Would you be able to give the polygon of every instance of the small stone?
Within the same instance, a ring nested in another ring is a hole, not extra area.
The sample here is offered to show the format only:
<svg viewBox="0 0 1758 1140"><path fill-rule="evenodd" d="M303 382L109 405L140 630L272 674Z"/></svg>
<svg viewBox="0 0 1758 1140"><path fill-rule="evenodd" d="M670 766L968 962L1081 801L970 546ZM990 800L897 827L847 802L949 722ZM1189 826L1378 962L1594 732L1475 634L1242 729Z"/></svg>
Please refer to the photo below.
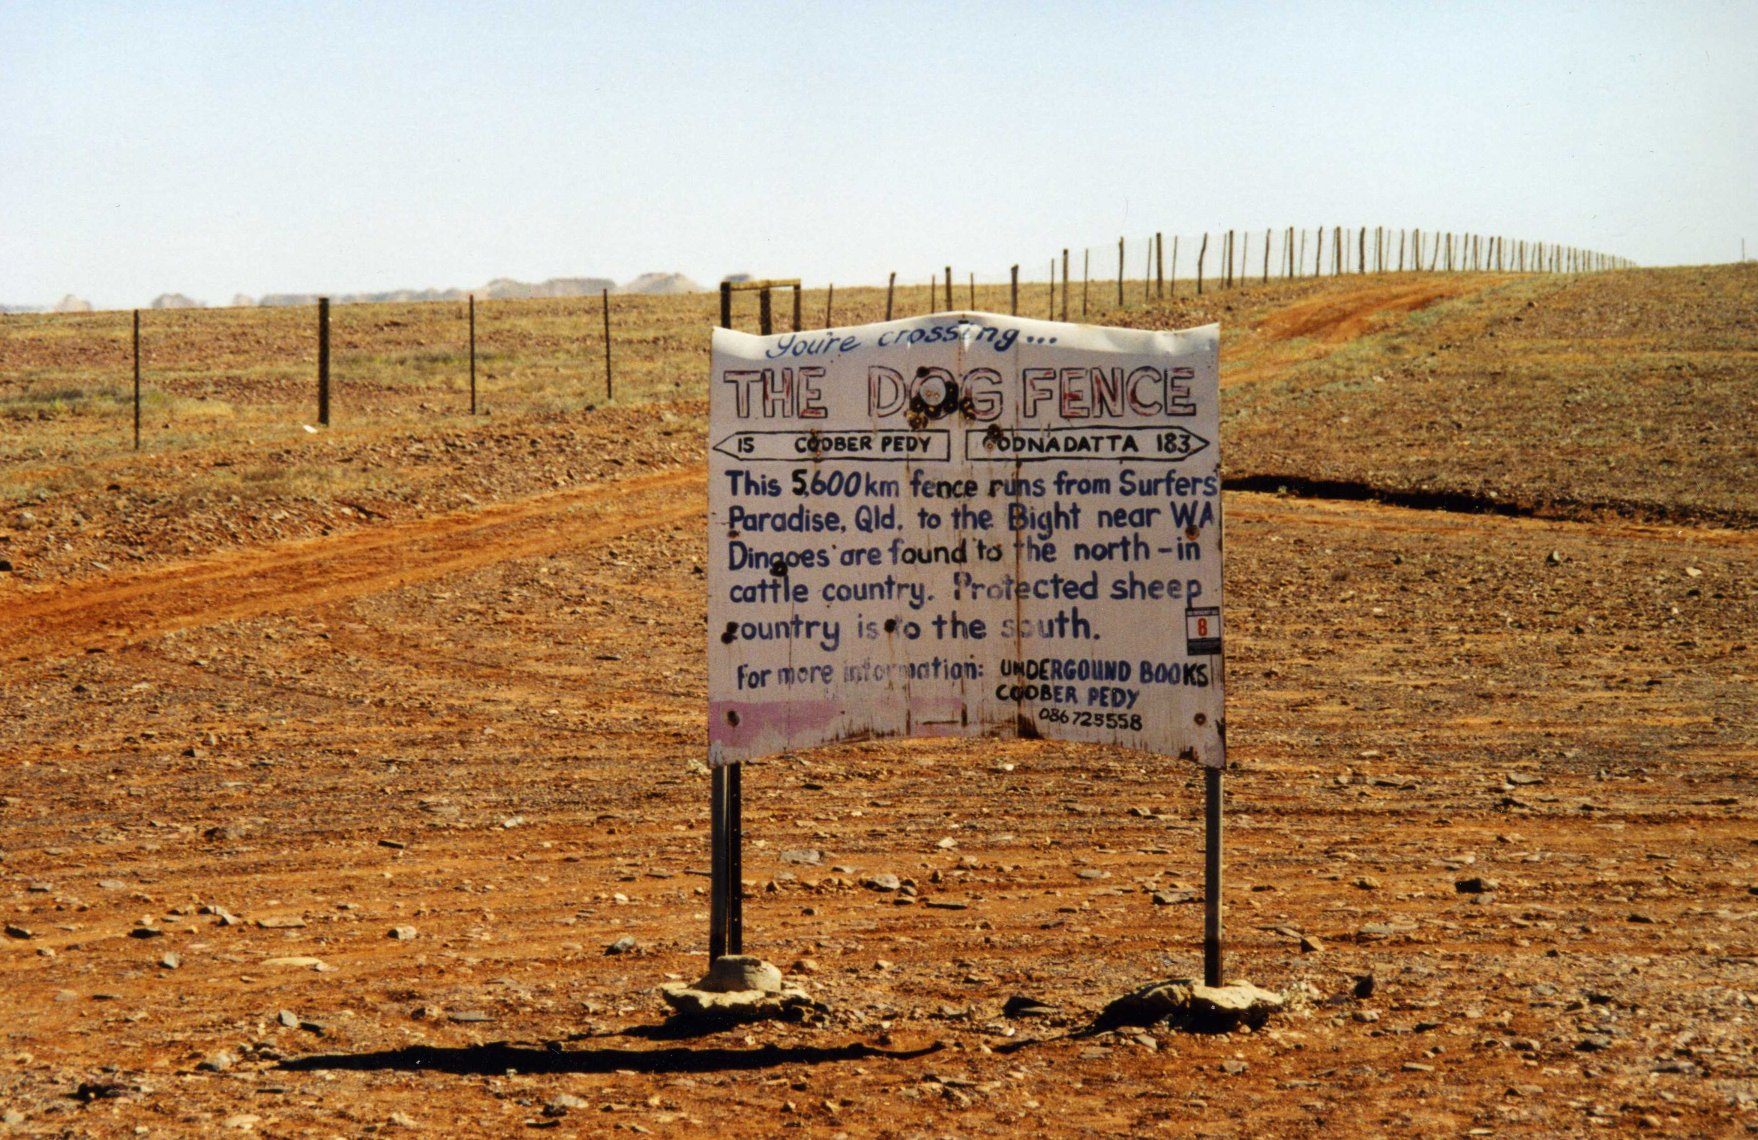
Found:
<svg viewBox="0 0 1758 1140"><path fill-rule="evenodd" d="M950 837L945 837L937 841L935 846L939 849L944 850L949 850L957 847L957 840Z"/></svg>
<svg viewBox="0 0 1758 1140"><path fill-rule="evenodd" d="M4 928L4 932L7 937L23 940L34 938L34 933L29 929L23 926L14 924L7 924Z"/></svg>
<svg viewBox="0 0 1758 1140"><path fill-rule="evenodd" d="M277 1014L277 1019L282 1026L293 1028L299 1026L299 1017L292 1011L283 1009Z"/></svg>
<svg viewBox="0 0 1758 1140"><path fill-rule="evenodd" d="M898 891L901 886L901 880L893 873L879 873L867 877L862 882L863 886L875 891L883 892Z"/></svg>
<svg viewBox="0 0 1758 1140"><path fill-rule="evenodd" d="M542 1110L543 1115L549 1117L560 1117L572 1110L584 1110L591 1107L589 1102L579 1097L566 1093L560 1093L550 1099L544 1106Z"/></svg>
<svg viewBox="0 0 1758 1140"><path fill-rule="evenodd" d="M223 1122L223 1127L230 1130L253 1131L261 1119L260 1115L247 1113L242 1113L228 1117Z"/></svg>
<svg viewBox="0 0 1758 1140"><path fill-rule="evenodd" d="M1380 1021L1381 1014L1378 1010L1368 1009L1354 1011L1353 1019L1360 1023L1369 1024Z"/></svg>
<svg viewBox="0 0 1758 1140"><path fill-rule="evenodd" d="M154 927L146 926L138 926L131 929L128 935L132 938L143 940L159 938L164 936L164 931Z"/></svg>
<svg viewBox="0 0 1758 1140"><path fill-rule="evenodd" d="M456 1023L485 1023L494 1020L488 1013L480 1011L453 1011L448 1016L449 1020Z"/></svg>
<svg viewBox="0 0 1758 1140"><path fill-rule="evenodd" d="M821 968L816 960L809 957L803 957L794 962L789 969L789 974L817 974Z"/></svg>
<svg viewBox="0 0 1758 1140"><path fill-rule="evenodd" d="M1299 941L1299 948L1304 953L1318 953L1323 952L1325 948L1321 940L1311 935L1302 935Z"/></svg>
<svg viewBox="0 0 1758 1140"><path fill-rule="evenodd" d="M1160 891L1152 894L1152 902L1157 906L1166 906L1186 904L1194 901L1196 897L1194 893L1189 891Z"/></svg>
<svg viewBox="0 0 1758 1140"><path fill-rule="evenodd" d="M211 1072L225 1072L231 1069L235 1063L235 1059L229 1052L221 1051L211 1055L196 1065L197 1070Z"/></svg>
<svg viewBox="0 0 1758 1140"><path fill-rule="evenodd" d="M1497 879L1481 877L1471 877L1458 880L1454 884L1456 893L1465 894L1477 894L1492 893L1500 890L1501 885Z"/></svg>
<svg viewBox="0 0 1758 1140"><path fill-rule="evenodd" d="M1007 999L1002 1010L1002 1015L1010 1019L1051 1016L1056 1013L1056 1008L1036 998L1017 994Z"/></svg>
<svg viewBox="0 0 1758 1140"><path fill-rule="evenodd" d="M159 965L163 968L170 970L178 969L182 964L182 960L179 954L172 952L168 952L159 959Z"/></svg>
<svg viewBox="0 0 1758 1140"><path fill-rule="evenodd" d="M1088 868L1077 872L1077 877L1084 880L1098 880L1111 877L1109 872L1094 868Z"/></svg>
<svg viewBox="0 0 1758 1140"><path fill-rule="evenodd" d="M1367 999L1373 996L1376 984L1374 975L1369 974L1355 976L1352 994L1358 999Z"/></svg>
<svg viewBox="0 0 1758 1140"><path fill-rule="evenodd" d="M1434 1065L1417 1062L1404 1062L1401 1067L1402 1071L1418 1073L1430 1073L1434 1071Z"/></svg>
<svg viewBox="0 0 1758 1140"><path fill-rule="evenodd" d="M1376 878L1369 876L1364 876L1357 879L1354 884L1355 887L1362 890L1375 890L1379 889L1381 884Z"/></svg>
<svg viewBox="0 0 1758 1140"><path fill-rule="evenodd" d="M624 935L605 947L604 954L608 956L621 955L634 951L637 947L637 942L632 936Z"/></svg>
<svg viewBox="0 0 1758 1140"><path fill-rule="evenodd" d="M1218 1066L1221 1072L1230 1075L1239 1075L1245 1073L1249 1067L1246 1062L1237 1060L1223 1060Z"/></svg>
<svg viewBox="0 0 1758 1140"><path fill-rule="evenodd" d="M1656 920L1653 916L1639 912L1633 912L1628 915L1628 921L1632 923L1641 924L1655 924Z"/></svg>
<svg viewBox="0 0 1758 1140"><path fill-rule="evenodd" d="M23 1113L15 1109L8 1109L0 1113L0 1122L10 1126L14 1126L24 1123L26 1118ZM5 568L10 569L9 562Z"/></svg>
<svg viewBox="0 0 1758 1140"><path fill-rule="evenodd" d="M821 864L823 856L821 851L814 849L793 849L780 852L779 859L783 862L794 864L815 866Z"/></svg>
<svg viewBox="0 0 1758 1140"><path fill-rule="evenodd" d="M387 937L393 940L402 941L411 941L417 938L417 931L415 927L406 925L402 925L391 928L387 933Z"/></svg>
<svg viewBox="0 0 1758 1140"><path fill-rule="evenodd" d="M259 928L268 929L297 929L306 927L306 921L300 916L271 916L256 920L256 924Z"/></svg>
<svg viewBox="0 0 1758 1140"><path fill-rule="evenodd" d="M261 965L266 968L305 969L310 969L322 972L325 966L322 960L316 957L308 956L284 956L266 959L262 961Z"/></svg>
<svg viewBox="0 0 1758 1140"><path fill-rule="evenodd" d="M402 1112L394 1112L387 1119L387 1123L393 1126L409 1129L416 1129L420 1128L419 1122L409 1115Z"/></svg>
<svg viewBox="0 0 1758 1140"><path fill-rule="evenodd" d="M1612 1043L1612 1038L1602 1034L1590 1034L1581 1038L1575 1045L1576 1050L1582 1052L1595 1052L1604 1050L1610 1047Z"/></svg>

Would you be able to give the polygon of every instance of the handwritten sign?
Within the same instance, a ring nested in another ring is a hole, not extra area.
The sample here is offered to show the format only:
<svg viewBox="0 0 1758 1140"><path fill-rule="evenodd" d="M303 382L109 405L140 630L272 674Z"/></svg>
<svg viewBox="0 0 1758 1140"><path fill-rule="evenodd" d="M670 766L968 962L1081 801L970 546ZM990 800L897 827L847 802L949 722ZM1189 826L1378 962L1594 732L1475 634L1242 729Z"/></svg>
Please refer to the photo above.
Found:
<svg viewBox="0 0 1758 1140"><path fill-rule="evenodd" d="M1218 400L1218 327L1162 332L1091 327L978 313L951 313L861 327L763 337L719 329L713 336L708 573L710 762L719 765L817 744L885 736L980 735L1106 742L1224 767L1221 495Z"/></svg>

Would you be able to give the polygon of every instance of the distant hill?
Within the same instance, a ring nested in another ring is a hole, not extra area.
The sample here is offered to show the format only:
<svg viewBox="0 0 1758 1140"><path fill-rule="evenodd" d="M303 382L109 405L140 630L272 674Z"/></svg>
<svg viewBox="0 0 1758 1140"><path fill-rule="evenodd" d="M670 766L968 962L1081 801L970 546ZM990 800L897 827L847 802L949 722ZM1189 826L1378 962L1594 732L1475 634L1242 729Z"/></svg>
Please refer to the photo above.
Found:
<svg viewBox="0 0 1758 1140"><path fill-rule="evenodd" d="M531 284L505 278L497 278L475 292L483 299L515 299L571 297L595 295L606 289L617 291L616 282L602 278L553 278L540 283Z"/></svg>
<svg viewBox="0 0 1758 1140"><path fill-rule="evenodd" d="M701 292L702 287L682 274L650 272L639 276L622 287L621 292L633 294L668 295Z"/></svg>
<svg viewBox="0 0 1758 1140"><path fill-rule="evenodd" d="M330 295L334 304L445 302L463 301L472 292L483 300L579 297L596 296L605 290L620 294L672 295L702 292L702 287L684 274L672 272L646 272L620 286L610 278L590 277L553 278L539 282L524 282L509 278L497 278L474 290L451 288L406 289ZM236 294L229 303L233 307L295 307L316 305L319 293L270 293L253 300L249 295ZM152 301L150 309L183 309L206 308L206 304L180 293L163 293ZM87 301L70 294L46 311L61 312L90 312L92 307ZM0 305L0 313L45 312L42 305ZM748 275L734 275L731 280L742 279Z"/></svg>

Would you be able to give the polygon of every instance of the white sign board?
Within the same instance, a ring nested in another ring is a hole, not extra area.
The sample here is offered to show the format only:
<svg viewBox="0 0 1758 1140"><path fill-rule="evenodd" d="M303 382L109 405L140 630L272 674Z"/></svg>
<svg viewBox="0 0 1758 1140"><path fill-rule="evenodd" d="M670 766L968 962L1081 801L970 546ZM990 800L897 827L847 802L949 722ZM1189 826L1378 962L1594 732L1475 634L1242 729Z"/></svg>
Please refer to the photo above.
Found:
<svg viewBox="0 0 1758 1140"><path fill-rule="evenodd" d="M884 736L980 735L1106 742L1224 767L1221 495L1218 400L1218 326L1173 333L1104 328L977 313L949 313L881 324L762 337L719 329L713 337L708 570L710 763L723 764L819 744Z"/></svg>

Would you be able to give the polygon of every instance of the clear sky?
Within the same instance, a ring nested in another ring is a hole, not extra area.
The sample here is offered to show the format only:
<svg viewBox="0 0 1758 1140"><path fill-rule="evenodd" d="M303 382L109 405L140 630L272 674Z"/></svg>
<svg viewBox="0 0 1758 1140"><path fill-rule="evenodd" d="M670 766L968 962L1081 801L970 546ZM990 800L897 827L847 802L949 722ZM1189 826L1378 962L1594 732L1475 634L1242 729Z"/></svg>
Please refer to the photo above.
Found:
<svg viewBox="0 0 1758 1140"><path fill-rule="evenodd" d="M1743 235L1758 258L1758 3L971 4L255 3L0 2L0 302L47 304L72 291L103 307L128 307L175 290L215 304L245 294L481 285L491 277L612 276L676 269L706 284L735 271L847 284L922 279L945 263L993 280L1018 261L1037 279L1062 245L1113 250L1117 235L1360 223L1476 230L1579 244L1659 265L1734 260Z"/></svg>

